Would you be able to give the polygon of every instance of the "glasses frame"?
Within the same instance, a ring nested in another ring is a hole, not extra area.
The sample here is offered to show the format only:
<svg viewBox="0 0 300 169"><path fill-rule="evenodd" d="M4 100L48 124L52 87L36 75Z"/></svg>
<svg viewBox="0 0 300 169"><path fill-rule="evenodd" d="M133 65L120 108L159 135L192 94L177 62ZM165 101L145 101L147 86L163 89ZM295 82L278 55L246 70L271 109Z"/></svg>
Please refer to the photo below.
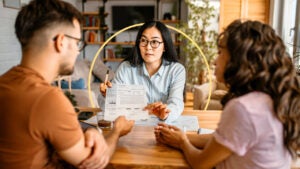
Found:
<svg viewBox="0 0 300 169"><path fill-rule="evenodd" d="M83 40L79 38L77 38L67 34L64 34L65 37L76 40L78 41L77 45L78 49L78 51L82 51L86 45L86 42ZM52 39L55 41L56 41L58 36L57 36Z"/></svg>
<svg viewBox="0 0 300 169"><path fill-rule="evenodd" d="M152 40L150 41L144 38L142 38L139 40L139 44L142 48L143 47L149 46L148 45L150 42L150 46L155 49L159 47L161 43L165 43L163 42L161 42L157 40ZM141 45L141 41L142 39L145 40L146 43L147 41L146 45ZM153 46L153 42L158 42L158 46L157 47Z"/></svg>

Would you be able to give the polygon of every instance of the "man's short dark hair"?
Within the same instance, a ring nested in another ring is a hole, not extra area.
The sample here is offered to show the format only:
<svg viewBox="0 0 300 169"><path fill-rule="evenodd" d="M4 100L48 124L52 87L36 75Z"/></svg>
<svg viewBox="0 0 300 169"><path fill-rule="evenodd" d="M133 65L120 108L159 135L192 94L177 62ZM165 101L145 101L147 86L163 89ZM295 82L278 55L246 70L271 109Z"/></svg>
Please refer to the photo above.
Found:
<svg viewBox="0 0 300 169"><path fill-rule="evenodd" d="M69 25L67 24L73 25L73 19L77 19L81 24L82 17L81 13L72 5L66 2L59 0L33 0L27 5L23 6L18 15L15 24L15 32L17 37L21 44L22 48L26 47L26 46L35 33L48 27L57 24L64 24Z"/></svg>

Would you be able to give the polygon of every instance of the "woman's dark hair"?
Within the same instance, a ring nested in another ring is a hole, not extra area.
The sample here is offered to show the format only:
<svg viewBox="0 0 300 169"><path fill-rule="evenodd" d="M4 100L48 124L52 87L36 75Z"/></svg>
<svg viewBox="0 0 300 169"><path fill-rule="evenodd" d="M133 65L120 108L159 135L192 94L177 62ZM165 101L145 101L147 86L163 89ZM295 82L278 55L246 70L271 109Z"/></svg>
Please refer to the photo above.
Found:
<svg viewBox="0 0 300 169"><path fill-rule="evenodd" d="M82 17L81 13L74 7L70 4L66 2L59 0L33 0L27 5L23 6L18 15L15 22L15 33L17 37L21 44L22 48L26 47L31 38L39 31L49 27L49 26L53 26L61 24L65 24L73 26L73 19L77 19L79 23L81 23Z"/></svg>
<svg viewBox="0 0 300 169"><path fill-rule="evenodd" d="M140 65L144 62L142 58L139 46L140 40L144 31L145 30L149 28L153 27L157 28L160 32L164 43L163 44L165 48L165 50L163 53L162 59L166 60L170 62L176 62L178 61L178 57L175 49L173 43L169 29L162 23L158 21L148 21L144 23L139 30L136 38L135 45L133 53L126 58L125 59L124 61L129 61L132 66L136 66Z"/></svg>
<svg viewBox="0 0 300 169"><path fill-rule="evenodd" d="M268 25L255 21L251 21L241 22L240 20L236 20L229 25L226 30L218 37L223 39L229 52L230 58L225 70L224 75L225 82L229 87L229 93L223 98L222 103L224 105L231 99L248 93L254 91L258 91L266 93L272 98L275 115L282 123L284 127L284 144L292 155L294 157L296 156L296 152L300 147L300 88L296 73L291 59L286 52L285 46L280 37L276 35L274 30Z"/></svg>

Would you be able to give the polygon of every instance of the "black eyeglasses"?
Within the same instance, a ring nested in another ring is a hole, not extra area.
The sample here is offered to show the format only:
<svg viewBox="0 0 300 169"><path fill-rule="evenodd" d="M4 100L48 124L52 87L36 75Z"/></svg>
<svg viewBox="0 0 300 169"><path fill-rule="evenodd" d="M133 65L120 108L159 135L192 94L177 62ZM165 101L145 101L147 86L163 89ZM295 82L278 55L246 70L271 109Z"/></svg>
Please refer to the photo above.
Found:
<svg viewBox="0 0 300 169"><path fill-rule="evenodd" d="M71 39L77 40L78 42L77 41L77 46L79 51L82 51L86 45L85 41L83 41L83 40L69 35L65 34L64 33L65 36ZM57 36L52 39L54 40L58 39L57 38Z"/></svg>
<svg viewBox="0 0 300 169"><path fill-rule="evenodd" d="M159 47L161 43L162 43L164 42L160 42L156 40L147 41L149 40L142 38L139 40L139 45L143 47L145 47L149 44L147 43L150 43L150 46L153 48L158 48Z"/></svg>

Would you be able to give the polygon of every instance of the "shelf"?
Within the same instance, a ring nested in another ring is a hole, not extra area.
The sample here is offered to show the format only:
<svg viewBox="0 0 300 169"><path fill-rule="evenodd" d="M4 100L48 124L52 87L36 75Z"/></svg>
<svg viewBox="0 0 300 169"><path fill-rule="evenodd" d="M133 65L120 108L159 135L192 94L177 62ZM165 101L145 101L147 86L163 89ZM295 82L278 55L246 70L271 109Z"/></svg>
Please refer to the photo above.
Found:
<svg viewBox="0 0 300 169"><path fill-rule="evenodd" d="M98 30L96 31L100 30L103 31L107 31L108 29L107 25L106 27L92 26L85 26L81 28L83 29L81 30Z"/></svg>
<svg viewBox="0 0 300 169"><path fill-rule="evenodd" d="M92 15L97 16L100 14L97 12L83 12L82 15ZM105 12L104 15L104 17L108 16L108 12Z"/></svg>
<svg viewBox="0 0 300 169"><path fill-rule="evenodd" d="M136 43L132 42L108 42L107 46L108 45L132 45L132 46ZM105 42L91 42L93 43L89 42L85 42L89 45L101 45Z"/></svg>
<svg viewBox="0 0 300 169"><path fill-rule="evenodd" d="M107 44L114 45L135 45L135 42L110 42Z"/></svg>
<svg viewBox="0 0 300 169"><path fill-rule="evenodd" d="M98 16L98 12L83 12L82 15L94 15Z"/></svg>
<svg viewBox="0 0 300 169"><path fill-rule="evenodd" d="M100 27L100 30L103 31L107 31L108 29L108 27L106 26L102 27Z"/></svg>
<svg viewBox="0 0 300 169"><path fill-rule="evenodd" d="M105 22L100 22L104 20L103 15L105 18L108 14L107 12L101 13L99 16L99 13L94 11L95 12L84 12L82 13L83 17L82 27L83 33L82 33L87 44L95 45L99 45L101 41L104 41L105 37L105 33L107 32L108 28L105 24Z"/></svg>
<svg viewBox="0 0 300 169"><path fill-rule="evenodd" d="M180 23L180 20L161 20L162 23L169 24L173 24Z"/></svg>
<svg viewBox="0 0 300 169"><path fill-rule="evenodd" d="M127 45L134 46L135 44L135 42L108 42L107 45ZM101 45L105 42L86 42L87 45ZM180 44L180 42L175 42L174 44L175 46L179 46Z"/></svg>
<svg viewBox="0 0 300 169"><path fill-rule="evenodd" d="M123 58L110 58L106 59L103 59L104 62L121 62L125 59Z"/></svg>
<svg viewBox="0 0 300 169"><path fill-rule="evenodd" d="M82 30L99 30L99 27L95 26L91 27L82 27Z"/></svg>

